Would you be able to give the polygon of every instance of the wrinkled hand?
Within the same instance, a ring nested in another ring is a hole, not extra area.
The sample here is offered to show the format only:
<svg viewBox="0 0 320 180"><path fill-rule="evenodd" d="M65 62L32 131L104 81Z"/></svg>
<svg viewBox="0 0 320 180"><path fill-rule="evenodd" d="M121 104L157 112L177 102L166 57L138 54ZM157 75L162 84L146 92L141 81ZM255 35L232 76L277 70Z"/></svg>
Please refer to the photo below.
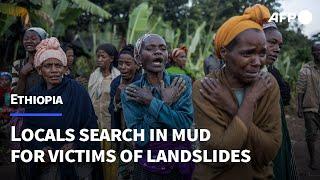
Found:
<svg viewBox="0 0 320 180"><path fill-rule="evenodd" d="M150 104L153 98L153 96L150 90L146 88L140 88L134 85L130 85L126 87L126 91L127 97L128 100L132 100L137 102L141 104L148 105Z"/></svg>
<svg viewBox="0 0 320 180"><path fill-rule="evenodd" d="M230 116L234 116L237 112L238 108L236 102L233 100L231 92L228 90L226 86L222 84L219 80L212 78L205 77L201 82L202 86L202 89L200 89L200 92L203 97L208 100L211 104L228 113Z"/></svg>
<svg viewBox="0 0 320 180"><path fill-rule="evenodd" d="M29 62L23 66L20 72L21 75L23 76L27 76L34 68L32 63Z"/></svg>
<svg viewBox="0 0 320 180"><path fill-rule="evenodd" d="M186 90L186 83L184 79L180 77L175 77L170 86L165 88L164 82L162 80L161 85L161 90L160 88L162 100L169 106L177 101L185 90Z"/></svg>
<svg viewBox="0 0 320 180"><path fill-rule="evenodd" d="M260 73L260 74L257 80L251 84L249 88L247 90L245 95L245 99L249 100L252 102L256 103L266 92L271 86L271 75L267 73Z"/></svg>

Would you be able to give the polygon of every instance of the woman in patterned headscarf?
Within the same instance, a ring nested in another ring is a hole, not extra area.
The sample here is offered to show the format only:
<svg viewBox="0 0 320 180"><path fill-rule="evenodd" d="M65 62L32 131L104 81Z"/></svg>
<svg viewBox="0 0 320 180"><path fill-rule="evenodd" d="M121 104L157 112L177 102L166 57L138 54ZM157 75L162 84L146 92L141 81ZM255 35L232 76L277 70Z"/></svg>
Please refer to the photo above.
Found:
<svg viewBox="0 0 320 180"><path fill-rule="evenodd" d="M160 36L156 34L145 34L136 43L135 55L138 62L144 69L144 73L140 79L127 86L125 90L121 92L121 99L123 114L127 128L141 130L145 130L145 141L135 141L135 149L139 149L143 150L142 158L136 163L134 168L133 179L142 180L158 180L163 179L186 180L191 179L192 172L194 166L192 162L183 163L179 162L155 162L157 163L148 162L146 150L152 150L152 156L156 156L162 150L180 150L182 149L191 150L191 142L187 141L150 141L150 129L167 129L170 137L172 129L189 129L193 121L193 109L191 96L192 92L192 86L190 78L184 75L170 75L165 72L165 66L168 56L167 46L165 40Z"/></svg>

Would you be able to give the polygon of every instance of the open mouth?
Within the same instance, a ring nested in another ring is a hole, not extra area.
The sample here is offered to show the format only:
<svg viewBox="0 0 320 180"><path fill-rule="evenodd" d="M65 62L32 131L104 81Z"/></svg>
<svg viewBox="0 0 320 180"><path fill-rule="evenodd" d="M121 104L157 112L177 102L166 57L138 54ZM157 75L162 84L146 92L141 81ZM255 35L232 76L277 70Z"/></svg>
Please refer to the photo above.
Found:
<svg viewBox="0 0 320 180"><path fill-rule="evenodd" d="M103 63L102 62L98 62L95 64L99 67L102 67L103 65Z"/></svg>
<svg viewBox="0 0 320 180"><path fill-rule="evenodd" d="M26 48L34 48L34 44L30 43L27 43L25 44Z"/></svg>
<svg viewBox="0 0 320 180"><path fill-rule="evenodd" d="M247 73L246 71L246 76L249 78L254 78L258 76L260 71L248 71Z"/></svg>
<svg viewBox="0 0 320 180"><path fill-rule="evenodd" d="M121 76L127 77L128 75L129 77L129 72L121 72Z"/></svg>
<svg viewBox="0 0 320 180"><path fill-rule="evenodd" d="M157 66L161 66L163 62L163 58L159 57L155 59L154 59L152 63L152 64Z"/></svg>

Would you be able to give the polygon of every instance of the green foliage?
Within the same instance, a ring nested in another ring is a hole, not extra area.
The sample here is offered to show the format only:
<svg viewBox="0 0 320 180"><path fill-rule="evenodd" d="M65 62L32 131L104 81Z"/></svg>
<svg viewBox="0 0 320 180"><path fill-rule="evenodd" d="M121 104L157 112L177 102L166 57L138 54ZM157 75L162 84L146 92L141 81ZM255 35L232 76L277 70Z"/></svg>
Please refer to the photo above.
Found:
<svg viewBox="0 0 320 180"><path fill-rule="evenodd" d="M166 22L161 18L163 17L158 17L156 21L155 18L156 17L151 17L149 23L148 21L150 31L148 32L158 34L164 37L168 45L168 46L173 48L177 47L180 39L181 32L179 28L176 28L176 30L173 29L170 23Z"/></svg>
<svg viewBox="0 0 320 180"><path fill-rule="evenodd" d="M12 16L5 16L5 17L0 19L0 37L1 37L6 33L10 33L10 31L7 31L12 24L16 21L16 18Z"/></svg>
<svg viewBox="0 0 320 180"><path fill-rule="evenodd" d="M23 16L27 14L28 12L26 8L18 6L14 4L4 3L0 3L0 12L7 15L16 16Z"/></svg>
<svg viewBox="0 0 320 180"><path fill-rule="evenodd" d="M192 40L191 39L191 44L187 44L188 48L189 46L188 56L187 54L188 59L187 68L191 72L192 72L194 76L198 78L202 76L203 76L203 72L201 64L202 64L205 58L203 52L200 50L203 49L203 45L202 47L200 43L202 35L203 37L205 32L203 32L206 24L206 22L203 22L196 30ZM196 61L192 61L192 54L193 56L198 48L199 52L198 57L194 56L193 57L198 59Z"/></svg>
<svg viewBox="0 0 320 180"><path fill-rule="evenodd" d="M86 57L82 56L80 57L79 57L75 63L74 70L77 74L85 77L89 77L91 72L93 68L89 66L88 65L88 61L89 61Z"/></svg>
<svg viewBox="0 0 320 180"><path fill-rule="evenodd" d="M128 43L133 43L142 35L148 31L148 21L150 16L152 12L152 8L149 8L148 4L146 3L142 3L134 9L130 15L129 20L127 35L127 39Z"/></svg>
<svg viewBox="0 0 320 180"><path fill-rule="evenodd" d="M78 31L76 35L82 47L83 52L91 57L89 58L84 58L83 63L87 63L84 67L90 69L94 68L95 50L98 44L105 43L111 43L120 48L120 42L134 43L142 34L149 32L159 34L165 38L170 50L182 44L189 48L187 68L198 78L204 76L202 68L204 59L212 53L212 38L214 33L223 22L232 16L242 14L245 8L256 3L261 3L266 5L270 9L271 13L277 11L280 7L279 0L230 0L226 1L218 0L192 0L192 5L188 4L189 0L170 1L168 0L115 0L111 1L83 0L33 0L27 1L27 5L21 4L16 0L11 0L12 4L8 7L0 7L0 33L1 39L6 39L10 36L15 36L18 43L17 33L21 30L15 32L7 29L11 28L18 22L19 18L12 16L22 14L15 10L18 6L26 9L30 16L32 26L39 26L45 28L51 36L63 37L66 30L71 26L75 26ZM307 37L301 34L303 27L297 23L289 25L289 23L284 22L278 24L283 36L284 42L280 58L276 65L287 80L293 85L297 78L297 75L302 64L311 60L310 49L311 44ZM90 21L82 23L87 27L82 30L79 19L84 15L90 16ZM320 40L320 33L313 35L312 40ZM6 15L2 13L7 11Z"/></svg>
<svg viewBox="0 0 320 180"><path fill-rule="evenodd" d="M90 12L90 13L107 19L110 18L111 15L103 9L95 4L87 0L69 0L72 2L78 5L80 9Z"/></svg>

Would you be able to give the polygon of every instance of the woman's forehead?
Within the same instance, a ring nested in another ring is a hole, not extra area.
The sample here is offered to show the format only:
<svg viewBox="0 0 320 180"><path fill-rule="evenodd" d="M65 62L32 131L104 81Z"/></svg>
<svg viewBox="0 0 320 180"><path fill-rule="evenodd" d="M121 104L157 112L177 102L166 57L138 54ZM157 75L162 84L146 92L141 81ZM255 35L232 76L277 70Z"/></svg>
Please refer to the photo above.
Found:
<svg viewBox="0 0 320 180"><path fill-rule="evenodd" d="M277 29L273 28L272 29L268 29L264 31L266 36L267 37L271 35L276 36L282 36L281 32Z"/></svg>
<svg viewBox="0 0 320 180"><path fill-rule="evenodd" d="M109 55L105 50L101 49L100 48L97 52L97 54L102 54Z"/></svg>
<svg viewBox="0 0 320 180"><path fill-rule="evenodd" d="M62 64L62 62L58 59L54 58L50 58L46 60L42 63L45 64Z"/></svg>
<svg viewBox="0 0 320 180"><path fill-rule="evenodd" d="M35 36L39 37L38 33L34 31L30 30L28 31L26 31L24 35L24 37L31 36Z"/></svg>
<svg viewBox="0 0 320 180"><path fill-rule="evenodd" d="M129 59L130 60L134 60L134 57L128 53L123 53L119 55L119 60L125 60Z"/></svg>
<svg viewBox="0 0 320 180"><path fill-rule="evenodd" d="M148 37L143 41L143 43L146 47L146 45L150 45L152 44L157 45L161 44L166 45L166 43L164 39L160 36L156 35L152 35Z"/></svg>
<svg viewBox="0 0 320 180"><path fill-rule="evenodd" d="M241 33L237 36L238 40L238 44L241 46L242 45L254 45L252 46L259 45L265 45L266 43L266 39L265 35L263 31L249 30L250 31L245 31Z"/></svg>

